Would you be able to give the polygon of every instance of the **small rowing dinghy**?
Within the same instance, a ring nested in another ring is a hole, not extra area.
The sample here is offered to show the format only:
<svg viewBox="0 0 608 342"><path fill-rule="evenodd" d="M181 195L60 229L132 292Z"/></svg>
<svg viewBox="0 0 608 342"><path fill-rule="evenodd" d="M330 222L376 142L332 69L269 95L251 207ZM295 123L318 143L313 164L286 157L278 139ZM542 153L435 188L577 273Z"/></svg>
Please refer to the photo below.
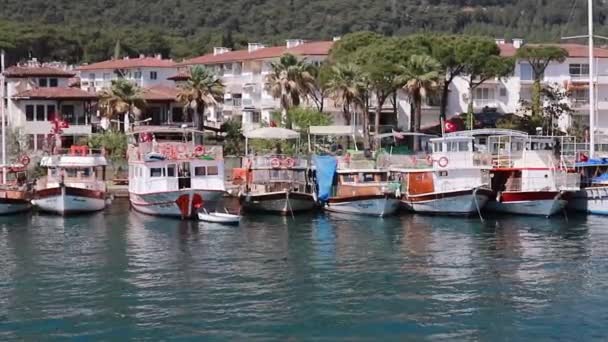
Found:
<svg viewBox="0 0 608 342"><path fill-rule="evenodd" d="M205 210L203 212L199 212L198 215L199 220L206 222L237 225L240 223L241 216L239 215L231 214L227 212L226 213L216 212L210 213Z"/></svg>

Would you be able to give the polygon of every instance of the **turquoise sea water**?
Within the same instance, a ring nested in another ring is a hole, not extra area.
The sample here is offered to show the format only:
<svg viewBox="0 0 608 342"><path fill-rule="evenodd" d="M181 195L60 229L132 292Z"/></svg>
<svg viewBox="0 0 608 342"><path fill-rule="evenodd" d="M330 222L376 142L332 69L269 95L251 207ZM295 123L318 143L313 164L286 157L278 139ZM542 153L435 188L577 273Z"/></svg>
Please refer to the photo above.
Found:
<svg viewBox="0 0 608 342"><path fill-rule="evenodd" d="M589 216L551 219L507 216L481 223L477 220L407 215L382 219L311 214L292 218L268 216L246 217L239 228L150 217L130 211L126 202L117 202L107 211L93 215L66 218L34 214L0 218L0 341L61 339L86 340L290 340L510 340L606 340L608 316L608 218Z"/></svg>

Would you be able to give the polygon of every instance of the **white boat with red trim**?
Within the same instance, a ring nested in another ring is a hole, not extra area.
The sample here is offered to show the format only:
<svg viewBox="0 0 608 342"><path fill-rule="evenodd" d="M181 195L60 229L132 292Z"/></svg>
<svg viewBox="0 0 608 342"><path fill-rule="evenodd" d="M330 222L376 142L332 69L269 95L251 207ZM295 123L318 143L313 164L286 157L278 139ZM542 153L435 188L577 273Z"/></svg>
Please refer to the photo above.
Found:
<svg viewBox="0 0 608 342"><path fill-rule="evenodd" d="M67 153L44 156L39 164L47 169L47 176L42 178L37 181L33 203L39 210L63 215L93 212L103 210L106 206L106 186L104 180L107 162L105 157L100 153L94 152L86 146L72 146Z"/></svg>
<svg viewBox="0 0 608 342"><path fill-rule="evenodd" d="M492 156L493 163L492 176L492 188L497 196L485 206L489 210L513 214L549 216L562 212L565 208L571 195L580 190L580 175L572 172L560 162L560 152L557 148L559 145L555 137L529 136L521 134L517 134L493 136L488 137L488 149Z"/></svg>
<svg viewBox="0 0 608 342"><path fill-rule="evenodd" d="M129 197L132 208L142 213L151 215L166 216L187 219L197 219L199 211L203 208L214 209L220 202L225 194L223 153L221 146L207 146L195 144L196 137L203 133L195 130L165 127L140 126L136 128L132 135L134 142L130 144L128 153L129 171Z"/></svg>

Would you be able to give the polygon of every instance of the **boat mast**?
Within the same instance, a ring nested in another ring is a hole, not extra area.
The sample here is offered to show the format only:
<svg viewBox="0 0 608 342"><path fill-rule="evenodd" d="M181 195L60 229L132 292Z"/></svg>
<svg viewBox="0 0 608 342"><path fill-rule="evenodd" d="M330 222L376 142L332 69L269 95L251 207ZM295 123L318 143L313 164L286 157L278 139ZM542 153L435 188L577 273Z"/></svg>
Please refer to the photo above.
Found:
<svg viewBox="0 0 608 342"><path fill-rule="evenodd" d="M593 37L594 39L593 28L593 0L588 0L588 32L589 66L589 141L590 145L589 152L589 159L593 158L595 154L595 106L595 101L594 78L595 74L594 69L594 44Z"/></svg>
<svg viewBox="0 0 608 342"><path fill-rule="evenodd" d="M0 113L1 127L2 159L2 184L6 184L6 146L5 109L5 102L4 98L5 90L5 81L4 77L5 63L5 51L1 49L0 54Z"/></svg>

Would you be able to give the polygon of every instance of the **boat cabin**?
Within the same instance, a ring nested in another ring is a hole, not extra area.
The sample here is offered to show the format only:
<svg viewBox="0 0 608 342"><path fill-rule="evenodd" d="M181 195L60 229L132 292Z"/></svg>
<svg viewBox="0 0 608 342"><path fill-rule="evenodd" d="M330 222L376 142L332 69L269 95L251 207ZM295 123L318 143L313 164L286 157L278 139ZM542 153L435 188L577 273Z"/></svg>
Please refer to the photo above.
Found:
<svg viewBox="0 0 608 342"><path fill-rule="evenodd" d="M67 154L63 154L44 156L39 164L47 169L47 176L40 178L37 182L37 188L42 189L58 187L62 184L84 189L97 190L105 191L105 175L107 163L106 159L101 153L90 150L83 145L76 153L74 148Z"/></svg>
<svg viewBox="0 0 608 342"><path fill-rule="evenodd" d="M174 191L182 189L204 189L225 191L223 152L221 146L208 146L195 144L193 133L191 141L188 136L196 131L168 128L161 131L140 131L135 134L134 141L129 147L128 153L129 165L129 191L137 193L149 193Z"/></svg>
<svg viewBox="0 0 608 342"><path fill-rule="evenodd" d="M396 192L400 185L389 182L389 172L384 170L372 169L351 169L349 170L338 170L334 180L333 197L352 197L373 196L382 195L389 192Z"/></svg>
<svg viewBox="0 0 608 342"><path fill-rule="evenodd" d="M448 137L436 138L430 140L432 149L432 153L427 158L427 162L428 166L437 169L443 169L484 168L488 168L491 164L491 156L487 153L478 150L475 144L475 138L466 136L450 136Z"/></svg>
<svg viewBox="0 0 608 342"><path fill-rule="evenodd" d="M245 191L256 194L278 192L288 189L294 192L311 193L313 189L312 184L312 174L307 166L307 161L294 157L273 155L262 157L257 156L246 160L244 164L250 166L244 169L247 175Z"/></svg>

